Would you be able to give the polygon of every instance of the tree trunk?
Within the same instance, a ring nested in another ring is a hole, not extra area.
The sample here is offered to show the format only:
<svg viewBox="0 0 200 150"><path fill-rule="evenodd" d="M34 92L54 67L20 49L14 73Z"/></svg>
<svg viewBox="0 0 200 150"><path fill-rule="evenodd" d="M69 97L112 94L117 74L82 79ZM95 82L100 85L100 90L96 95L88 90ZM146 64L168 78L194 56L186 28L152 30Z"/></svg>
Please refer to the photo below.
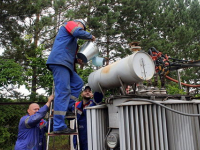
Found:
<svg viewBox="0 0 200 150"><path fill-rule="evenodd" d="M37 66L33 65L32 68L32 82L31 93L31 97L30 97L32 101L35 101L36 99L37 81ZM34 47L37 48L38 44L37 46L38 42L38 37L39 39L38 34L39 34L38 27L37 27L39 23L39 19L40 15L38 12L36 15L35 27L34 40ZM32 54L32 57L35 58L37 57L36 54L35 48Z"/></svg>

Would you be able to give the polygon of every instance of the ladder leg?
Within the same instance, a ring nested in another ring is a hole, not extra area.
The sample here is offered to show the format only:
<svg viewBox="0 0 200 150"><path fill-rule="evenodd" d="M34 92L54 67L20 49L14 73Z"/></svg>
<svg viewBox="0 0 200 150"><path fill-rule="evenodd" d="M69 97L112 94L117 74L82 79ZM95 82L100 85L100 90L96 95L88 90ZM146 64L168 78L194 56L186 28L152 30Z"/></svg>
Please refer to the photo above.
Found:
<svg viewBox="0 0 200 150"><path fill-rule="evenodd" d="M53 150L55 150L55 137L53 137Z"/></svg>
<svg viewBox="0 0 200 150"><path fill-rule="evenodd" d="M52 111L53 103L51 100L50 108L50 112L48 117L49 119L48 123L49 121L48 128L48 134L50 133L51 129L50 130L51 126L51 121ZM50 136L48 135L47 138L46 150L48 150L49 146L49 140Z"/></svg>
<svg viewBox="0 0 200 150"><path fill-rule="evenodd" d="M51 101L50 108L50 112L48 118L49 118L48 131L48 135L47 139L46 150L48 150L49 144L49 138L50 138L49 134L51 130L50 127L51 129L51 120L53 105L53 101ZM54 82L53 80L52 93L54 96L55 94L55 87Z"/></svg>
<svg viewBox="0 0 200 150"><path fill-rule="evenodd" d="M79 136L78 127L77 114L77 108L75 106L75 122L76 126L77 138L77 144L76 149L79 150L80 150Z"/></svg>

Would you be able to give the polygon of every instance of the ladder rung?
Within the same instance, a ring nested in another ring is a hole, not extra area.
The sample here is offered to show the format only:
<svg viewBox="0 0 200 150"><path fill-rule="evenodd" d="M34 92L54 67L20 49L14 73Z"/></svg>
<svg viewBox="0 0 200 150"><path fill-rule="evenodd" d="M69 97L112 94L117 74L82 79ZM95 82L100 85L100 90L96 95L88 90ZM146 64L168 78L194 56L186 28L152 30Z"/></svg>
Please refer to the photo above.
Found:
<svg viewBox="0 0 200 150"><path fill-rule="evenodd" d="M54 136L67 135L77 135L78 133L77 132L71 133L56 133L50 132L52 133L48 133L48 136Z"/></svg>
<svg viewBox="0 0 200 150"><path fill-rule="evenodd" d="M67 116L64 118L68 118L75 119L75 116Z"/></svg>
<svg viewBox="0 0 200 150"><path fill-rule="evenodd" d="M68 118L75 119L75 116L65 116L65 118ZM48 116L51 118L53 118L53 116Z"/></svg>
<svg viewBox="0 0 200 150"><path fill-rule="evenodd" d="M66 118L75 118L76 117L75 113L69 112L68 112L65 117Z"/></svg>
<svg viewBox="0 0 200 150"><path fill-rule="evenodd" d="M75 113L69 112L68 112L65 117L66 118L68 118L75 119L76 115L75 117ZM48 117L53 118L53 115L50 115L49 117L48 113L45 117L46 118L50 118Z"/></svg>

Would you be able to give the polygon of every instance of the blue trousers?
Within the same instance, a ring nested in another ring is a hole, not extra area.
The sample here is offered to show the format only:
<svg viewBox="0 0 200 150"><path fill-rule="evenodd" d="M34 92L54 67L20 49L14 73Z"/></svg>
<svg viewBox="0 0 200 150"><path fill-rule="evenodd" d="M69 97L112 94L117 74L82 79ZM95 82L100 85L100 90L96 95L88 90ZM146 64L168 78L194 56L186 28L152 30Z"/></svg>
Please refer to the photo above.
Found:
<svg viewBox="0 0 200 150"><path fill-rule="evenodd" d="M73 72L68 69L67 67L60 65L49 65L49 67L51 70L53 74L53 76L55 87L54 107L54 119L53 130L55 131L59 131L64 129L68 127L67 126L65 123L65 116L67 111L71 110L71 107L75 104L75 100L71 99L72 96L78 98L83 86L83 82L81 78L79 77L77 73L73 71Z"/></svg>

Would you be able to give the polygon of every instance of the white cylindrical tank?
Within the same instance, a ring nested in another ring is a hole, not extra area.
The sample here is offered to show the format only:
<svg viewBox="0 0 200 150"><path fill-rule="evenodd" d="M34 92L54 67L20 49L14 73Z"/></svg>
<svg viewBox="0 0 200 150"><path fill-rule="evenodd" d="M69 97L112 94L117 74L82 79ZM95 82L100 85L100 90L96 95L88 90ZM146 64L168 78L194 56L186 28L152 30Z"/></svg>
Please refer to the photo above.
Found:
<svg viewBox="0 0 200 150"><path fill-rule="evenodd" d="M131 85L134 83L138 83L145 80L150 80L153 76L155 71L155 67L154 63L152 59L148 54L144 52L138 51L139 52L135 52L131 55L118 61L91 73L88 78L88 83L91 88L95 91L101 92L99 85L104 89L110 89L114 88L119 87L121 86L119 78L120 78L122 82L126 84Z"/></svg>

